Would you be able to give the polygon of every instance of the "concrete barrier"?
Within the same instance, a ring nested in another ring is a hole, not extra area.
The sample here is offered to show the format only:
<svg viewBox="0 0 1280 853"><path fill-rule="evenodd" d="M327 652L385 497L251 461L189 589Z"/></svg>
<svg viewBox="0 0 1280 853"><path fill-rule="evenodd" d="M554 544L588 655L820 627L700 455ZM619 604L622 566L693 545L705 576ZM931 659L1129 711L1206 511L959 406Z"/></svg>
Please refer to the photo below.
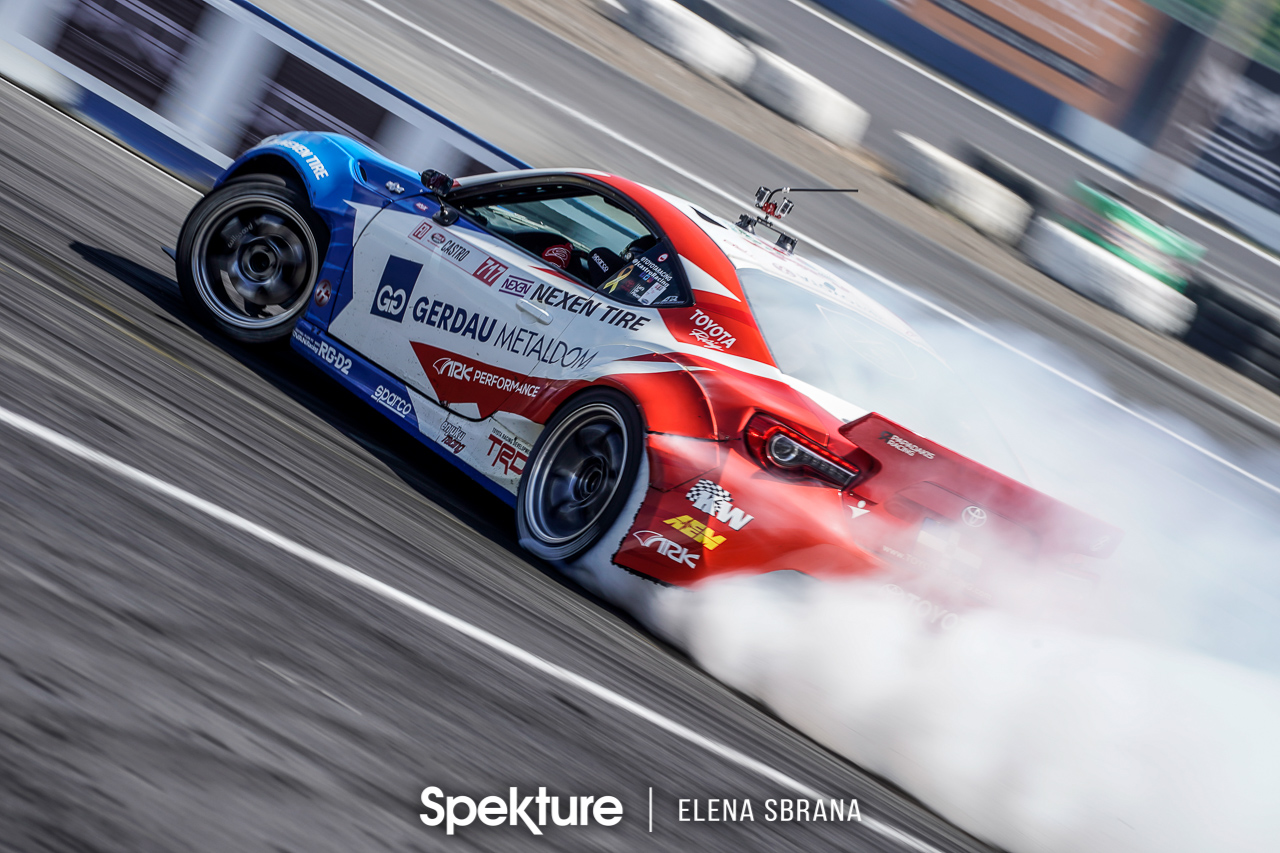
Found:
<svg viewBox="0 0 1280 853"><path fill-rule="evenodd" d="M1150 329L1171 336L1180 337L1189 329L1196 314L1196 305L1192 300L1150 275L1132 266L1117 256L1058 223L1038 216L1027 231L1022 247L1030 261L1044 272L1070 288Z"/></svg>
<svg viewBox="0 0 1280 853"><path fill-rule="evenodd" d="M755 62L750 74L740 88L748 96L781 115L838 145L854 149L859 145L871 118L866 111L839 92L812 75L764 48L752 46Z"/></svg>
<svg viewBox="0 0 1280 853"><path fill-rule="evenodd" d="M1032 205L1009 188L958 159L913 136L898 131L902 143L896 147L894 167L900 181L909 191L932 204L952 213L987 235L1011 245L1018 244L1033 214Z"/></svg>
<svg viewBox="0 0 1280 853"><path fill-rule="evenodd" d="M674 0L600 0L600 8L605 15L635 35L702 74L722 79L739 88L750 77L756 58L751 49L744 43Z"/></svg>

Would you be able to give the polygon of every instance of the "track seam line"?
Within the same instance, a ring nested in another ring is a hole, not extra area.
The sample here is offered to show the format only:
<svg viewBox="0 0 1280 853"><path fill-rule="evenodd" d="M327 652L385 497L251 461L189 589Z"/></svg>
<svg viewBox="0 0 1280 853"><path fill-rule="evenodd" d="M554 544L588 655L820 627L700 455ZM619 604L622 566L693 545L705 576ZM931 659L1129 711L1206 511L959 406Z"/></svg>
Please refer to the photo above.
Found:
<svg viewBox="0 0 1280 853"><path fill-rule="evenodd" d="M1280 487L1252 473L1147 416L1007 342L941 306L797 230L794 235L813 247L997 345L1023 358L1077 388L1114 407L1271 492L1280 495ZM734 205L750 206L739 197L579 111L542 92L515 76L453 44L446 39L374 0L357 0L362 3L469 61L484 70L608 137L617 141Z"/></svg>
<svg viewBox="0 0 1280 853"><path fill-rule="evenodd" d="M470 622L246 518L10 410L0 406L0 423L108 472L139 485L253 537L372 594L428 618L480 644L641 719L716 756L811 799L827 799L820 792L761 761L709 737L611 689L526 650ZM938 849L874 818L864 818L862 823L871 830L925 853L942 853Z"/></svg>

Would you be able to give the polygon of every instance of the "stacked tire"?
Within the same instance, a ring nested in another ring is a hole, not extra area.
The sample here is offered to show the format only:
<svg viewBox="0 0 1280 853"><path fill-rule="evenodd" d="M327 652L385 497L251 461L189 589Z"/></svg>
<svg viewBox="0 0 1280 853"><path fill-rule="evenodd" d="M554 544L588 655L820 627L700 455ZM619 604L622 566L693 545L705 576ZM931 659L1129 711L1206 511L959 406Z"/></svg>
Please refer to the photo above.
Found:
<svg viewBox="0 0 1280 853"><path fill-rule="evenodd" d="M1064 205L1062 222L1070 229L1120 258L1130 265L1164 283L1180 293L1185 293L1190 279L1205 250L1202 246L1157 222L1111 193L1090 184L1079 182L1075 185L1074 198Z"/></svg>
<svg viewBox="0 0 1280 853"><path fill-rule="evenodd" d="M1018 244L1031 221L1033 206L1013 191L970 165L909 134L896 132L900 143L894 149L895 171L902 186L911 193L937 207L950 212L989 237L1013 246Z"/></svg>
<svg viewBox="0 0 1280 853"><path fill-rule="evenodd" d="M1200 279L1191 283L1187 292L1197 305L1196 318L1185 338L1185 342L1272 391L1280 394L1280 306L1243 289L1226 284Z"/></svg>
<svg viewBox="0 0 1280 853"><path fill-rule="evenodd" d="M1021 246L1031 262L1061 283L1150 329L1169 336L1179 337L1187 333L1196 315L1196 304L1184 293L1204 250L1197 244L1159 224L1115 196L1087 184L1077 182L1073 198L1061 202L1058 215L1037 217Z"/></svg>

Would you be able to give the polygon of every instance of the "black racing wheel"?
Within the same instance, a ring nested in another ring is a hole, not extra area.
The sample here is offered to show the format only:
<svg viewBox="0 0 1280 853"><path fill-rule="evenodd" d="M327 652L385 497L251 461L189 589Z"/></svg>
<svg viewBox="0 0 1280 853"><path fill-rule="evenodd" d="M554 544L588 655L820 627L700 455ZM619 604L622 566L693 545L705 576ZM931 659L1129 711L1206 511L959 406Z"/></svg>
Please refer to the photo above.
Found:
<svg viewBox="0 0 1280 853"><path fill-rule="evenodd" d="M229 336L247 343L265 343L287 337L306 308L317 278L327 237L325 227L311 209L305 192L298 185L270 175L255 175L227 182L199 202L190 213L180 234L177 252L177 275L184 299L195 312Z"/></svg>
<svg viewBox="0 0 1280 853"><path fill-rule="evenodd" d="M521 544L537 556L554 561L568 561L588 549L612 526L633 490L643 451L644 426L640 410L627 396L615 390L600 388L581 393L556 412L535 444L520 483L517 499L517 523Z"/></svg>

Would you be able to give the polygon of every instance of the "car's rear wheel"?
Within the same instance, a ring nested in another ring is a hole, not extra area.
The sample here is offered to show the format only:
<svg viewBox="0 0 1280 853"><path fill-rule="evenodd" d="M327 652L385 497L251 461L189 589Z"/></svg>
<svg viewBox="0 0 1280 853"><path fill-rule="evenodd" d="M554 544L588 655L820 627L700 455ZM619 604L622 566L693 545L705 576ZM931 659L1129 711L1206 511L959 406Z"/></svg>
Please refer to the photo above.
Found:
<svg viewBox="0 0 1280 853"><path fill-rule="evenodd" d="M190 213L180 235L177 253L178 280L185 300L198 314L232 338L249 343L265 343L287 337L308 304L319 270L325 228L311 210L305 193L293 183L264 175L234 180L202 199Z"/></svg>
<svg viewBox="0 0 1280 853"><path fill-rule="evenodd" d="M520 483L517 501L517 524L522 545L541 558L556 561L569 561L591 547L613 524L632 492L643 452L644 425L639 409L626 395L610 389L592 389L572 399L554 415L533 448Z"/></svg>

